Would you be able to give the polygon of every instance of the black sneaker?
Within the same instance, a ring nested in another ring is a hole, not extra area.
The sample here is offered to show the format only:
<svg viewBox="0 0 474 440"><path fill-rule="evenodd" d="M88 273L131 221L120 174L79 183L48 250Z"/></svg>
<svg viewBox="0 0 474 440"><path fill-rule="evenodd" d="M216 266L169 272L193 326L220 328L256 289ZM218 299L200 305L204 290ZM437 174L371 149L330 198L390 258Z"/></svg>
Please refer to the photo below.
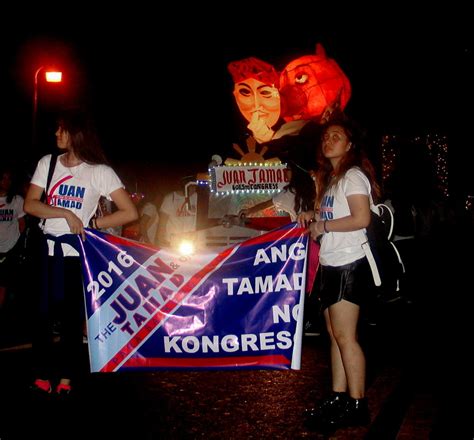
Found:
<svg viewBox="0 0 474 440"><path fill-rule="evenodd" d="M325 421L335 418L345 410L349 398L346 392L332 392L330 396L324 400L315 408L306 409L304 414L308 428L312 429L324 427L328 425Z"/></svg>
<svg viewBox="0 0 474 440"><path fill-rule="evenodd" d="M337 429L346 427L367 426L370 422L370 416L369 414L367 398L356 399L348 398L347 403L342 411L335 413L330 417L327 417L323 422L326 428L333 429Z"/></svg>

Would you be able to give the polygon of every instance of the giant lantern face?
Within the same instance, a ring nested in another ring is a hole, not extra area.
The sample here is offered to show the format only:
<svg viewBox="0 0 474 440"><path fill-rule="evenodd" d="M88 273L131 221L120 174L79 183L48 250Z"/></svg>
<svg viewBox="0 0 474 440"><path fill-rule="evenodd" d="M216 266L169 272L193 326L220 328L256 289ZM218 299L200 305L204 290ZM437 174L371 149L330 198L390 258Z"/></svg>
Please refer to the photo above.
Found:
<svg viewBox="0 0 474 440"><path fill-rule="evenodd" d="M342 111L348 103L351 93L351 86L347 77L334 60L327 58L324 48L318 42L315 55L307 55L294 60L284 68L280 76L280 90L282 109L281 114L285 121L316 119L321 119L325 111L339 107Z"/></svg>
<svg viewBox="0 0 474 440"><path fill-rule="evenodd" d="M234 81L234 96L239 109L243 116L249 123L247 127L251 130L256 140L262 142L270 140L274 133L271 128L277 123L280 117L280 97L277 86L278 84L278 75L275 69L269 64L257 58L252 57L232 62L228 65L228 69L231 74Z"/></svg>

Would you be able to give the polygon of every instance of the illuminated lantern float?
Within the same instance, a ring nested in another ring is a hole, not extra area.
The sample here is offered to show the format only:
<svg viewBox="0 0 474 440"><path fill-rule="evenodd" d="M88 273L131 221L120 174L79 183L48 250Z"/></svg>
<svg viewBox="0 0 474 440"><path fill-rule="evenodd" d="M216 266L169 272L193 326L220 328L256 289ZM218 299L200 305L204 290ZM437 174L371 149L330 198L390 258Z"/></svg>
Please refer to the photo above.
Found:
<svg viewBox="0 0 474 440"><path fill-rule="evenodd" d="M259 145L266 145L270 152L281 153L282 148L277 146L281 139L290 136L298 136L307 123L319 124L325 121L335 110L343 111L351 96L351 87L348 78L333 59L328 58L322 44L316 44L316 53L295 59L285 66L279 76L273 66L259 59L252 57L229 63L228 68L234 82L234 96L240 112L248 122L247 128L252 132L252 136ZM295 144L294 138L289 140L290 144Z"/></svg>
<svg viewBox="0 0 474 440"><path fill-rule="evenodd" d="M326 121L334 111L343 111L350 99L351 87L348 78L333 59L328 58L322 44L317 44L315 53L298 58L287 64L279 74L271 64L254 57L247 58L229 63L228 68L234 82L233 94L239 111L248 123L247 127L252 134L246 140L248 152L234 143L233 148L241 155L240 159L227 158L224 166L215 166L210 169L211 184L207 220L215 220L224 216L234 217L235 223L242 225L235 217L240 209L253 206L272 197L275 193L280 191L288 184L289 176L285 171L286 166L280 159L303 163L308 168L308 161L302 160L300 153L293 153L296 145L313 159L316 140L319 136L320 124ZM260 229L270 229L277 224L273 221L269 221L268 217L280 216L282 222L289 222L289 217L268 209L255 215L257 221L267 219L263 222L256 221L255 225L266 225ZM268 151L270 159L263 157Z"/></svg>

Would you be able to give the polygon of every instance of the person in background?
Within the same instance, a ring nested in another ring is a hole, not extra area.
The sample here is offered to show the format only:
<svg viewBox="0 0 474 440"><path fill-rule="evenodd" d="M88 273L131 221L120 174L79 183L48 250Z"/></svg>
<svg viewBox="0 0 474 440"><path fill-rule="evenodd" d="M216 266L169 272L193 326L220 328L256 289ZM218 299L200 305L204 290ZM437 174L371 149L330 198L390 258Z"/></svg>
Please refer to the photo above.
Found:
<svg viewBox="0 0 474 440"><path fill-rule="evenodd" d="M0 271L0 308L2 310L7 298L7 289L15 278L16 268L15 266L16 262L15 256L20 251L16 248L21 244L19 239L25 228L25 223L23 207L24 200L22 196L18 194L13 184L13 170L4 164L0 169Z"/></svg>
<svg viewBox="0 0 474 440"><path fill-rule="evenodd" d="M42 226L44 237L42 244L41 283L33 342L33 353L35 378L32 390L37 396L46 396L52 392L52 375L57 375L58 381L54 391L61 396L68 396L71 390L71 381L77 374L81 362L84 313L82 277L79 252L81 240L86 240L85 228L94 216L101 195L113 200L117 208L116 212L92 220L92 227L97 228L115 227L135 220L138 216L137 211L117 174L108 164L91 121L86 113L78 109L71 109L63 112L59 117L56 135L57 146L62 152L57 159L45 203L41 198L46 186L51 155L47 155L39 160L26 195L24 209L26 213L44 220ZM53 341L52 326L55 307L59 307L61 324L57 363L53 359Z"/></svg>
<svg viewBox="0 0 474 440"><path fill-rule="evenodd" d="M101 196L99 200L98 206L95 214L96 222L98 218L103 217L111 214L116 211L112 201L103 196ZM100 228L101 231L114 235L118 236L122 236L122 225L112 227Z"/></svg>
<svg viewBox="0 0 474 440"><path fill-rule="evenodd" d="M153 201L146 197L139 209L140 219L140 239L142 242L154 245L156 244L157 233L159 220L158 208L161 198L158 193L153 199Z"/></svg>
<svg viewBox="0 0 474 440"><path fill-rule="evenodd" d="M355 125L345 118L333 120L323 127L321 149L317 151L318 168L316 174L316 212L307 212L300 215L299 222L308 225L312 239L320 238L321 243L318 279L320 298L330 340L332 383L332 394L317 407L307 410L307 421L310 426L332 429L348 426L367 425L370 420L365 389L366 364L364 354L356 336L361 307L369 298L372 281L370 268L361 244L370 220L371 196L375 201L380 195L380 190L375 180L375 171L357 138Z"/></svg>
<svg viewBox="0 0 474 440"><path fill-rule="evenodd" d="M188 238L196 229L196 217L197 197L196 186L189 184L187 196L185 193L185 188L166 194L159 210L158 239L159 246L172 246L176 245L178 240L182 238ZM183 179L182 183L186 184L190 180L192 176Z"/></svg>

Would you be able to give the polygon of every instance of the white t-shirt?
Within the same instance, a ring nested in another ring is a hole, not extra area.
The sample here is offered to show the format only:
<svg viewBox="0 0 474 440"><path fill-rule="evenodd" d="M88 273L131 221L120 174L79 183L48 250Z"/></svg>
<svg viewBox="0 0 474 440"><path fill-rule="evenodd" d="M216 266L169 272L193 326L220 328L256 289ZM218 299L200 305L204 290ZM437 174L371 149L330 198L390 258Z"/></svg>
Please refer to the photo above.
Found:
<svg viewBox="0 0 474 440"><path fill-rule="evenodd" d="M363 172L358 167L353 167L347 171L346 175L340 180L336 186L332 186L325 194L322 201L320 211L320 219L325 220L329 220L341 218L350 215L350 209L347 201L347 197L354 194L361 194L369 196L371 191L371 187L369 181ZM365 229L347 232L330 232L322 235L319 257L322 265L335 266L341 266L355 261L366 256L361 246L362 239Z"/></svg>
<svg viewBox="0 0 474 440"><path fill-rule="evenodd" d="M190 198L191 208L191 213L186 208L186 200L183 194L175 191L166 195L159 210L169 217L166 226L166 239L172 243L174 237L183 233L195 231L196 227L196 217L197 193L192 194Z"/></svg>
<svg viewBox="0 0 474 440"><path fill-rule="evenodd" d="M22 197L18 195L15 195L10 203L7 203L7 196L0 196L0 252L5 253L11 250L17 242L20 235L18 218L22 218L25 214L23 208L24 201Z"/></svg>
<svg viewBox="0 0 474 440"><path fill-rule="evenodd" d="M151 219L148 224L148 227L146 232L147 238L148 236L149 243L154 244L158 225L159 218L157 209L155 205L151 202L147 202L143 207L140 214L141 216L146 215Z"/></svg>
<svg viewBox="0 0 474 440"><path fill-rule="evenodd" d="M93 165L82 163L74 167L66 167L62 164L60 155L57 160L55 168L47 194L47 203L52 206L65 208L70 210L82 220L84 226L88 225L90 220L96 211L99 199L102 195L110 200L110 194L116 190L124 187L118 176L112 168L106 165ZM30 182L44 189L46 185L51 155L45 155L39 162ZM59 236L71 233L65 218L52 218L46 220L43 227L44 233ZM65 256L78 256L77 252L67 244L62 244L63 251ZM52 253L52 241L50 247L50 256Z"/></svg>
<svg viewBox="0 0 474 440"><path fill-rule="evenodd" d="M295 210L295 194L289 190L285 189L274 196L272 199L274 207L278 210L282 210L286 212L290 215L291 221L296 221L297 217L297 214Z"/></svg>

